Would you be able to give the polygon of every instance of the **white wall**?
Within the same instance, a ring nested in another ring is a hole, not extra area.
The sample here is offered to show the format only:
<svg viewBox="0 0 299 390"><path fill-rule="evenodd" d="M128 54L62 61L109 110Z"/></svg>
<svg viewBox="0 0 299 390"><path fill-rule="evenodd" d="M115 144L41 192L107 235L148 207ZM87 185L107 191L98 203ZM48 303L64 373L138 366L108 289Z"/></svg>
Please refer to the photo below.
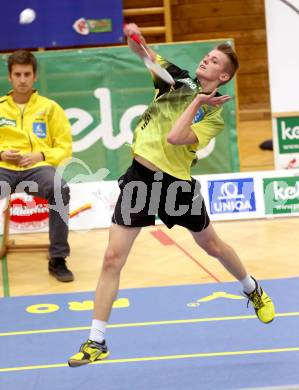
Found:
<svg viewBox="0 0 299 390"><path fill-rule="evenodd" d="M282 112L299 112L299 13L296 12L280 0L265 0L266 21L267 35L268 52L270 87L271 103L271 108L273 113ZM299 0L286 0L289 3L299 10Z"/></svg>

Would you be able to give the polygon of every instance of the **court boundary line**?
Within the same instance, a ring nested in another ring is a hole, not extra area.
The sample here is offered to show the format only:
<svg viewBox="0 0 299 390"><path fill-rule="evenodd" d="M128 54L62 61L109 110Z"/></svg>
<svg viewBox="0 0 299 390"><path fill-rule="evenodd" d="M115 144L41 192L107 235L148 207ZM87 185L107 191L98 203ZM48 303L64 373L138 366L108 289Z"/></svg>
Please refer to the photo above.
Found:
<svg viewBox="0 0 299 390"><path fill-rule="evenodd" d="M251 350L231 351L215 352L197 353L193 354L171 355L158 356L134 358L113 359L94 362L88 365L108 364L129 363L152 361L172 360L197 358L214 357L235 356L274 353L299 352L299 347L290 347L288 348L281 348L265 349ZM68 363L58 363L56 364L40 365L0 368L0 372L27 371L27 370L46 369L55 368L68 367Z"/></svg>
<svg viewBox="0 0 299 390"><path fill-rule="evenodd" d="M131 323L109 324L108 323L107 328L124 328L148 326L170 325L181 324L185 324L207 322L215 322L235 320L253 319L257 319L256 315L245 315L243 316L236 316L216 317L196 318L192 319L172 320L159 321L141 322ZM66 332L88 330L90 329L90 326L82 326L80 327L57 328L49 329L29 330L25 331L3 332L0 333L0 337L5 337L21 335L39 334L48 333L53 333ZM275 318L286 317L299 317L299 312L287 312L285 313L277 313Z"/></svg>

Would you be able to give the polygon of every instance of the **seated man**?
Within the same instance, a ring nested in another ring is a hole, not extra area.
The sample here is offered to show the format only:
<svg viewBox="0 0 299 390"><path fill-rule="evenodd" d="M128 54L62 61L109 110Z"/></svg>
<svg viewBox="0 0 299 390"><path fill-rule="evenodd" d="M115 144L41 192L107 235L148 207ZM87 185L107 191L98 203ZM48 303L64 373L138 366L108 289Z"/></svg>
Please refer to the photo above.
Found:
<svg viewBox="0 0 299 390"><path fill-rule="evenodd" d="M59 175L55 168L64 160L71 157L72 146L71 126L63 110L56 102L39 95L37 91L32 88L36 80L37 62L33 54L24 50L18 50L8 57L8 77L13 89L5 96L0 98L0 172L1 198L8 197L13 191L24 191L29 194L42 197L48 200L49 206L49 239L50 239L48 268L51 275L61 282L73 281L74 277L71 271L67 268L65 258L69 256L70 250L68 242L68 221L70 194L69 188L65 182Z"/></svg>

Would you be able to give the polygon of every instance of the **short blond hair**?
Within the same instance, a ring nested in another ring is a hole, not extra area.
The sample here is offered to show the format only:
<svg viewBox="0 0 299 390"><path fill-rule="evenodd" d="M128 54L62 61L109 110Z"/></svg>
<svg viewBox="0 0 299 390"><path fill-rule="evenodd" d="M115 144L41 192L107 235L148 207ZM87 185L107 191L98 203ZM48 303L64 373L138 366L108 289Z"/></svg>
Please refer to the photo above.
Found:
<svg viewBox="0 0 299 390"><path fill-rule="evenodd" d="M228 64L228 72L230 76L228 80L225 82L227 82L233 78L239 67L239 62L238 57L236 53L230 44L226 43L222 43L217 46L216 49L220 51L226 55L229 61Z"/></svg>

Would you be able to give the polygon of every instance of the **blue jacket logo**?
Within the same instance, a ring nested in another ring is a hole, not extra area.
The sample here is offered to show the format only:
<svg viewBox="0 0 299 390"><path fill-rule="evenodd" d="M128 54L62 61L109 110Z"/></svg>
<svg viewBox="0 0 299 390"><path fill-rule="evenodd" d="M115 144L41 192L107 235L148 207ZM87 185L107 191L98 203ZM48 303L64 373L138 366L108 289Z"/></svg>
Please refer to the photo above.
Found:
<svg viewBox="0 0 299 390"><path fill-rule="evenodd" d="M34 122L33 125L33 133L39 138L46 138L47 134L47 130L46 123L42 122Z"/></svg>

